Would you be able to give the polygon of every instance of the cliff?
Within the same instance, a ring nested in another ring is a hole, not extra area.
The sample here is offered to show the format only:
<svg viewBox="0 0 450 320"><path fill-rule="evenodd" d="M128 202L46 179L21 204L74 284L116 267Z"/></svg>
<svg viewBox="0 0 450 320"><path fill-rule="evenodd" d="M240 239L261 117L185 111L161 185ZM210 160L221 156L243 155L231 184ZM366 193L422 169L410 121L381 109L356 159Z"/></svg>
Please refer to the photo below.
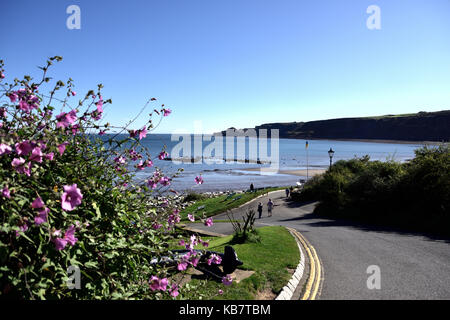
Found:
<svg viewBox="0 0 450 320"><path fill-rule="evenodd" d="M346 118L312 121L306 122L272 123L264 124L255 127L256 130L261 129L279 129L279 134L280 138L317 139L362 139L385 140L422 141L450 141L450 110L435 112L420 112L415 114L397 115L388 115L376 117ZM247 129L239 130L229 128L237 132L245 133ZM226 131L222 131L223 136Z"/></svg>

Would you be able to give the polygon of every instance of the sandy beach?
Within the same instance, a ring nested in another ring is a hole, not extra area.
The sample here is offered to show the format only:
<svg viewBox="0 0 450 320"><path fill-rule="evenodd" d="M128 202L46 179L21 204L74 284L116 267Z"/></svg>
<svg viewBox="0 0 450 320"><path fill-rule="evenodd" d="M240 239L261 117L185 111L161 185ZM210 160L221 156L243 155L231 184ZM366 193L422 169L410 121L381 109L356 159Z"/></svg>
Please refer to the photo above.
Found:
<svg viewBox="0 0 450 320"><path fill-rule="evenodd" d="M326 169L310 169L307 171L306 169L290 170L274 170L273 168L267 167L264 167L260 168L253 168L239 169L245 171L260 172L263 174L272 174L276 173L281 174L287 174L297 176L306 176L307 174L311 177L315 175L320 174L326 171Z"/></svg>

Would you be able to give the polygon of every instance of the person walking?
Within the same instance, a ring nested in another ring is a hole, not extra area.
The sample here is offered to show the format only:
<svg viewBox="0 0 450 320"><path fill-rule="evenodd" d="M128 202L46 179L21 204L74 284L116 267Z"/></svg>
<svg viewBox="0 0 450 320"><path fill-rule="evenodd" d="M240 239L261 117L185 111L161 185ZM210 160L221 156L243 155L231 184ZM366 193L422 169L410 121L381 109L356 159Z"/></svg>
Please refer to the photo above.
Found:
<svg viewBox="0 0 450 320"><path fill-rule="evenodd" d="M267 204L268 210L268 216L271 217L272 215L272 211L274 204L270 198Z"/></svg>
<svg viewBox="0 0 450 320"><path fill-rule="evenodd" d="M285 189L286 197L286 199L287 197L288 199L290 192L289 188L287 188Z"/></svg>
<svg viewBox="0 0 450 320"><path fill-rule="evenodd" d="M261 219L263 208L263 206L261 202L259 202L257 210L259 215L259 219Z"/></svg>
<svg viewBox="0 0 450 320"><path fill-rule="evenodd" d="M252 182L250 185L250 192L254 192L254 186Z"/></svg>

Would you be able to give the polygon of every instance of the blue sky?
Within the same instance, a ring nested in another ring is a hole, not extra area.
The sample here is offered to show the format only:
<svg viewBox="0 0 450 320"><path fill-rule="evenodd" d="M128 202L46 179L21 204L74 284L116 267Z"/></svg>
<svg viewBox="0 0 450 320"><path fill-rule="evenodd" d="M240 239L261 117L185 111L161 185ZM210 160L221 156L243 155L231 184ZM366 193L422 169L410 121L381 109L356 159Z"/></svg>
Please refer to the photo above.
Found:
<svg viewBox="0 0 450 320"><path fill-rule="evenodd" d="M65 1L1 0L0 5L0 59L5 60L7 80L27 74L38 76L37 66L44 64L47 57L60 54L65 59L53 68L51 75L58 79L74 78L79 95L103 82L105 98L112 98L114 104L105 109L107 121L121 125L135 116L148 98L153 97L173 110L172 115L163 122L156 132L169 133L177 130L192 132L195 121L201 121L203 132L213 132L231 127L252 127L263 123L297 121L443 110L450 108L450 0L403 0L389 1L371 0L315 1L285 0L249 0L91 1ZM69 30L66 26L66 8L74 3L81 8L81 30ZM367 7L374 4L381 8L381 30L370 30L366 27ZM139 118L135 127L145 124L145 118Z"/></svg>

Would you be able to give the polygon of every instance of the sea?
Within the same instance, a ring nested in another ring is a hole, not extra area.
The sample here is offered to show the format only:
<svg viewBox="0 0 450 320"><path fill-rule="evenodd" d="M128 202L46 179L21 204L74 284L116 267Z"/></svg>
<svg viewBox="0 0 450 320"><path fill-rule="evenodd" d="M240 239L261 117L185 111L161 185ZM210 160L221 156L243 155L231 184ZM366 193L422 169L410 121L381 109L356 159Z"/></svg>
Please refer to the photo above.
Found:
<svg viewBox="0 0 450 320"><path fill-rule="evenodd" d="M322 140L287 139L269 140L264 141L257 138L245 138L238 143L238 138L228 138L228 145L225 137L218 136L214 137L198 135L191 135L151 134L141 140L142 145L146 147L152 156L154 166L137 172L135 178L136 182L145 181L152 174L156 167L161 169L164 174L170 175L182 168L183 172L172 180L170 188L179 192L196 192L242 190L247 190L252 182L255 188L286 186L296 185L300 181L307 177L283 173L264 174L259 171L246 171L250 168L278 167L279 171L292 170L300 170L327 169L330 164L330 158L328 152L331 148L334 152L332 162L368 155L372 160L404 162L414 157L414 150L424 145L416 143L389 143L354 141ZM156 158L163 148L168 152L168 160L160 160ZM198 175L203 178L203 184L196 184L195 179ZM257 153L255 159L255 154L250 151L257 144ZM231 161L223 161L224 157Z"/></svg>

